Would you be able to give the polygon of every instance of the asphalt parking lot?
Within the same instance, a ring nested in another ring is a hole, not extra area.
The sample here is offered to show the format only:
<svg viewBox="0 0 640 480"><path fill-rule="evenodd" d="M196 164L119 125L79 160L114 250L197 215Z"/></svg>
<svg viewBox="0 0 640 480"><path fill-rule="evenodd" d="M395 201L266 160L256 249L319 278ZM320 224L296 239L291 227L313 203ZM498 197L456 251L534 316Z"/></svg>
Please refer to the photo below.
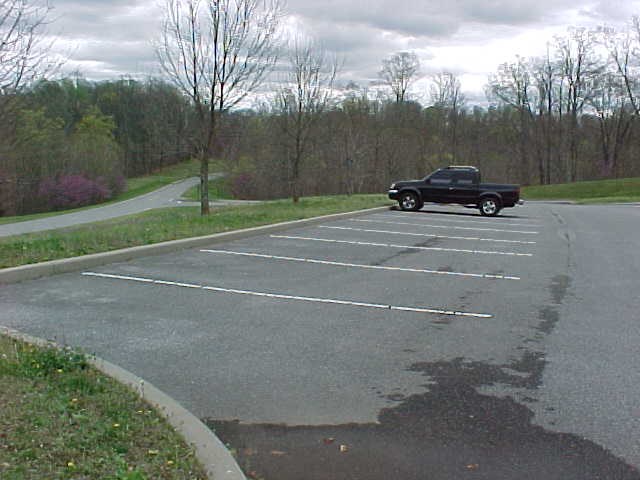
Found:
<svg viewBox="0 0 640 480"><path fill-rule="evenodd" d="M84 348L145 377L203 419L237 450L240 464L253 475L269 479L486 478L640 478L638 387L632 360L637 349L637 299L629 292L607 308L607 297L599 302L615 319L591 318L593 297L583 298L595 270L625 284L638 273L638 256L610 272L629 246L624 241L613 257L584 266L593 255L577 240L602 241L586 230L594 211L620 223L609 227L609 233L628 228L634 236L639 208L593 207L587 217L582 207L535 204L507 210L498 218L483 218L475 210L430 206L417 213L391 211L155 257L0 288L0 324ZM579 322L581 332L592 328L599 344L565 336Z"/></svg>

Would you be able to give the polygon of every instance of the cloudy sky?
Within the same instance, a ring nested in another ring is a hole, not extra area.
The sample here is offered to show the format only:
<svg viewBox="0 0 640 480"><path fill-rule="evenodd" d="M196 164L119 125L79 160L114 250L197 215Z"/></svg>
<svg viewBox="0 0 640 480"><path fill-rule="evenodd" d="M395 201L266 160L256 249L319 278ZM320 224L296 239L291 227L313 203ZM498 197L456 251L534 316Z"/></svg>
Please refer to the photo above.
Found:
<svg viewBox="0 0 640 480"><path fill-rule="evenodd" d="M471 99L480 99L489 73L494 72L499 64L513 60L517 54L526 57L543 54L546 43L556 35L566 33L568 26L624 26L634 14L640 14L640 0L292 0L288 0L286 23L317 37L327 50L336 52L344 63L340 76L343 81L354 81L364 86L377 79L382 59L396 51L413 50L421 59L423 79L415 84L413 94L419 98L428 91L428 74L444 70L454 72L461 78L463 89ZM160 29L162 0L49 0L54 9L49 31L57 36L56 49L72 54L65 67L67 72L78 71L87 78L99 80L124 76L144 77L159 74L152 45Z"/></svg>

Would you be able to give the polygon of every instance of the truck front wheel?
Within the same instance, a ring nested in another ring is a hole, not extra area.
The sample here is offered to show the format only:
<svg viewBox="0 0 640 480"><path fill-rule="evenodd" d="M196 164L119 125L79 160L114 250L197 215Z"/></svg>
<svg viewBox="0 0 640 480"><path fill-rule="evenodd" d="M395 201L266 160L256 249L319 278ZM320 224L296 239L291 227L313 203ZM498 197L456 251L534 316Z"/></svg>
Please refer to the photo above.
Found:
<svg viewBox="0 0 640 480"><path fill-rule="evenodd" d="M498 199L494 197L488 197L481 200L479 208L481 215L486 216L496 216L499 212L501 208L500 203Z"/></svg>
<svg viewBox="0 0 640 480"><path fill-rule="evenodd" d="M419 210L423 206L418 197L414 192L406 191L408 192L402 192L400 197L399 204L401 209L405 211L414 211Z"/></svg>

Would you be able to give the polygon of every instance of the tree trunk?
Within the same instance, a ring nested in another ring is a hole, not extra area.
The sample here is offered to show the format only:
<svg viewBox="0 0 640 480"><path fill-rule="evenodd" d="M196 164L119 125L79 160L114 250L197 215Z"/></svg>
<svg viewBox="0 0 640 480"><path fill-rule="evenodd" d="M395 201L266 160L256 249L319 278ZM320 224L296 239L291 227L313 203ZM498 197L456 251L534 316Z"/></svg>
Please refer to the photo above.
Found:
<svg viewBox="0 0 640 480"><path fill-rule="evenodd" d="M209 159L206 151L202 151L200 157L200 211L202 216L207 216L210 212L209 200L208 187L208 181Z"/></svg>

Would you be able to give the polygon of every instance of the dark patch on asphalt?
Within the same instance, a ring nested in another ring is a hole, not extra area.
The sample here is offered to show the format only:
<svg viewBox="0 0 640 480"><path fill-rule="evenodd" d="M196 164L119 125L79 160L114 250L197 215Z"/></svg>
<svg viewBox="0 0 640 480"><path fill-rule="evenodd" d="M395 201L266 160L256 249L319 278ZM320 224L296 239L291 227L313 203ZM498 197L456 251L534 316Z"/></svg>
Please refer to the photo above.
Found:
<svg viewBox="0 0 640 480"><path fill-rule="evenodd" d="M570 277L566 275L558 275L553 278L551 285L549 288L552 295L553 300L554 304L559 305L561 304L565 297L570 284Z"/></svg>
<svg viewBox="0 0 640 480"><path fill-rule="evenodd" d="M566 275L558 275L553 278L549 286L549 290L552 300L552 304L542 307L539 312L539 318L541 321L536 328L544 334L550 334L553 330L560 318L559 307L566 296L571 283L571 278Z"/></svg>
<svg viewBox="0 0 640 480"><path fill-rule="evenodd" d="M452 323L454 319L448 316L442 316L431 321L431 324L436 325L448 325Z"/></svg>
<svg viewBox="0 0 640 480"><path fill-rule="evenodd" d="M566 223L564 219L557 213L554 211L551 212L557 222L562 225L566 225Z"/></svg>
<svg viewBox="0 0 640 480"><path fill-rule="evenodd" d="M483 292L480 290L468 290L463 294L458 297L458 301L461 302L461 306L467 306L467 302L475 295L481 295Z"/></svg>
<svg viewBox="0 0 640 480"><path fill-rule="evenodd" d="M390 261L401 256L413 254L417 253L417 250L412 248L408 248L399 251L382 259L375 262L370 265L375 266L384 266ZM414 246L419 247L433 247L438 245L441 243L442 239L438 237L434 237L419 243L414 244Z"/></svg>
<svg viewBox="0 0 640 480"><path fill-rule="evenodd" d="M506 383L508 383L513 386L531 389L539 387L542 383L543 372L547 362L546 361L543 354L539 352L525 351L521 359L510 364L509 368L518 372L525 374L518 382L511 381Z"/></svg>
<svg viewBox="0 0 640 480"><path fill-rule="evenodd" d="M537 329L546 334L550 334L555 326L559 320L559 313L557 307L551 306L544 306L539 312L539 319L542 320L540 324L539 323Z"/></svg>
<svg viewBox="0 0 640 480"><path fill-rule="evenodd" d="M544 359L534 352L509 365L491 365L479 362L466 362L460 358L451 361L417 363L411 366L410 370L424 373L429 379L426 392L404 398L399 405L381 410L377 424L348 424L332 426L296 426L261 424L247 425L234 421L204 420L221 439L235 448L238 453L238 461L250 478L263 478L267 480L453 480L470 478L492 480L508 479L583 480L639 480L640 472L593 442L574 435L548 431L532 423L533 412L510 397L503 398L479 393L476 388L486 385L505 384L533 389L539 384ZM521 373L511 375L510 370Z"/></svg>
<svg viewBox="0 0 640 480"><path fill-rule="evenodd" d="M406 396L403 394L399 393L396 393L388 395L387 394L386 398L391 401L398 402L402 401L406 399Z"/></svg>

